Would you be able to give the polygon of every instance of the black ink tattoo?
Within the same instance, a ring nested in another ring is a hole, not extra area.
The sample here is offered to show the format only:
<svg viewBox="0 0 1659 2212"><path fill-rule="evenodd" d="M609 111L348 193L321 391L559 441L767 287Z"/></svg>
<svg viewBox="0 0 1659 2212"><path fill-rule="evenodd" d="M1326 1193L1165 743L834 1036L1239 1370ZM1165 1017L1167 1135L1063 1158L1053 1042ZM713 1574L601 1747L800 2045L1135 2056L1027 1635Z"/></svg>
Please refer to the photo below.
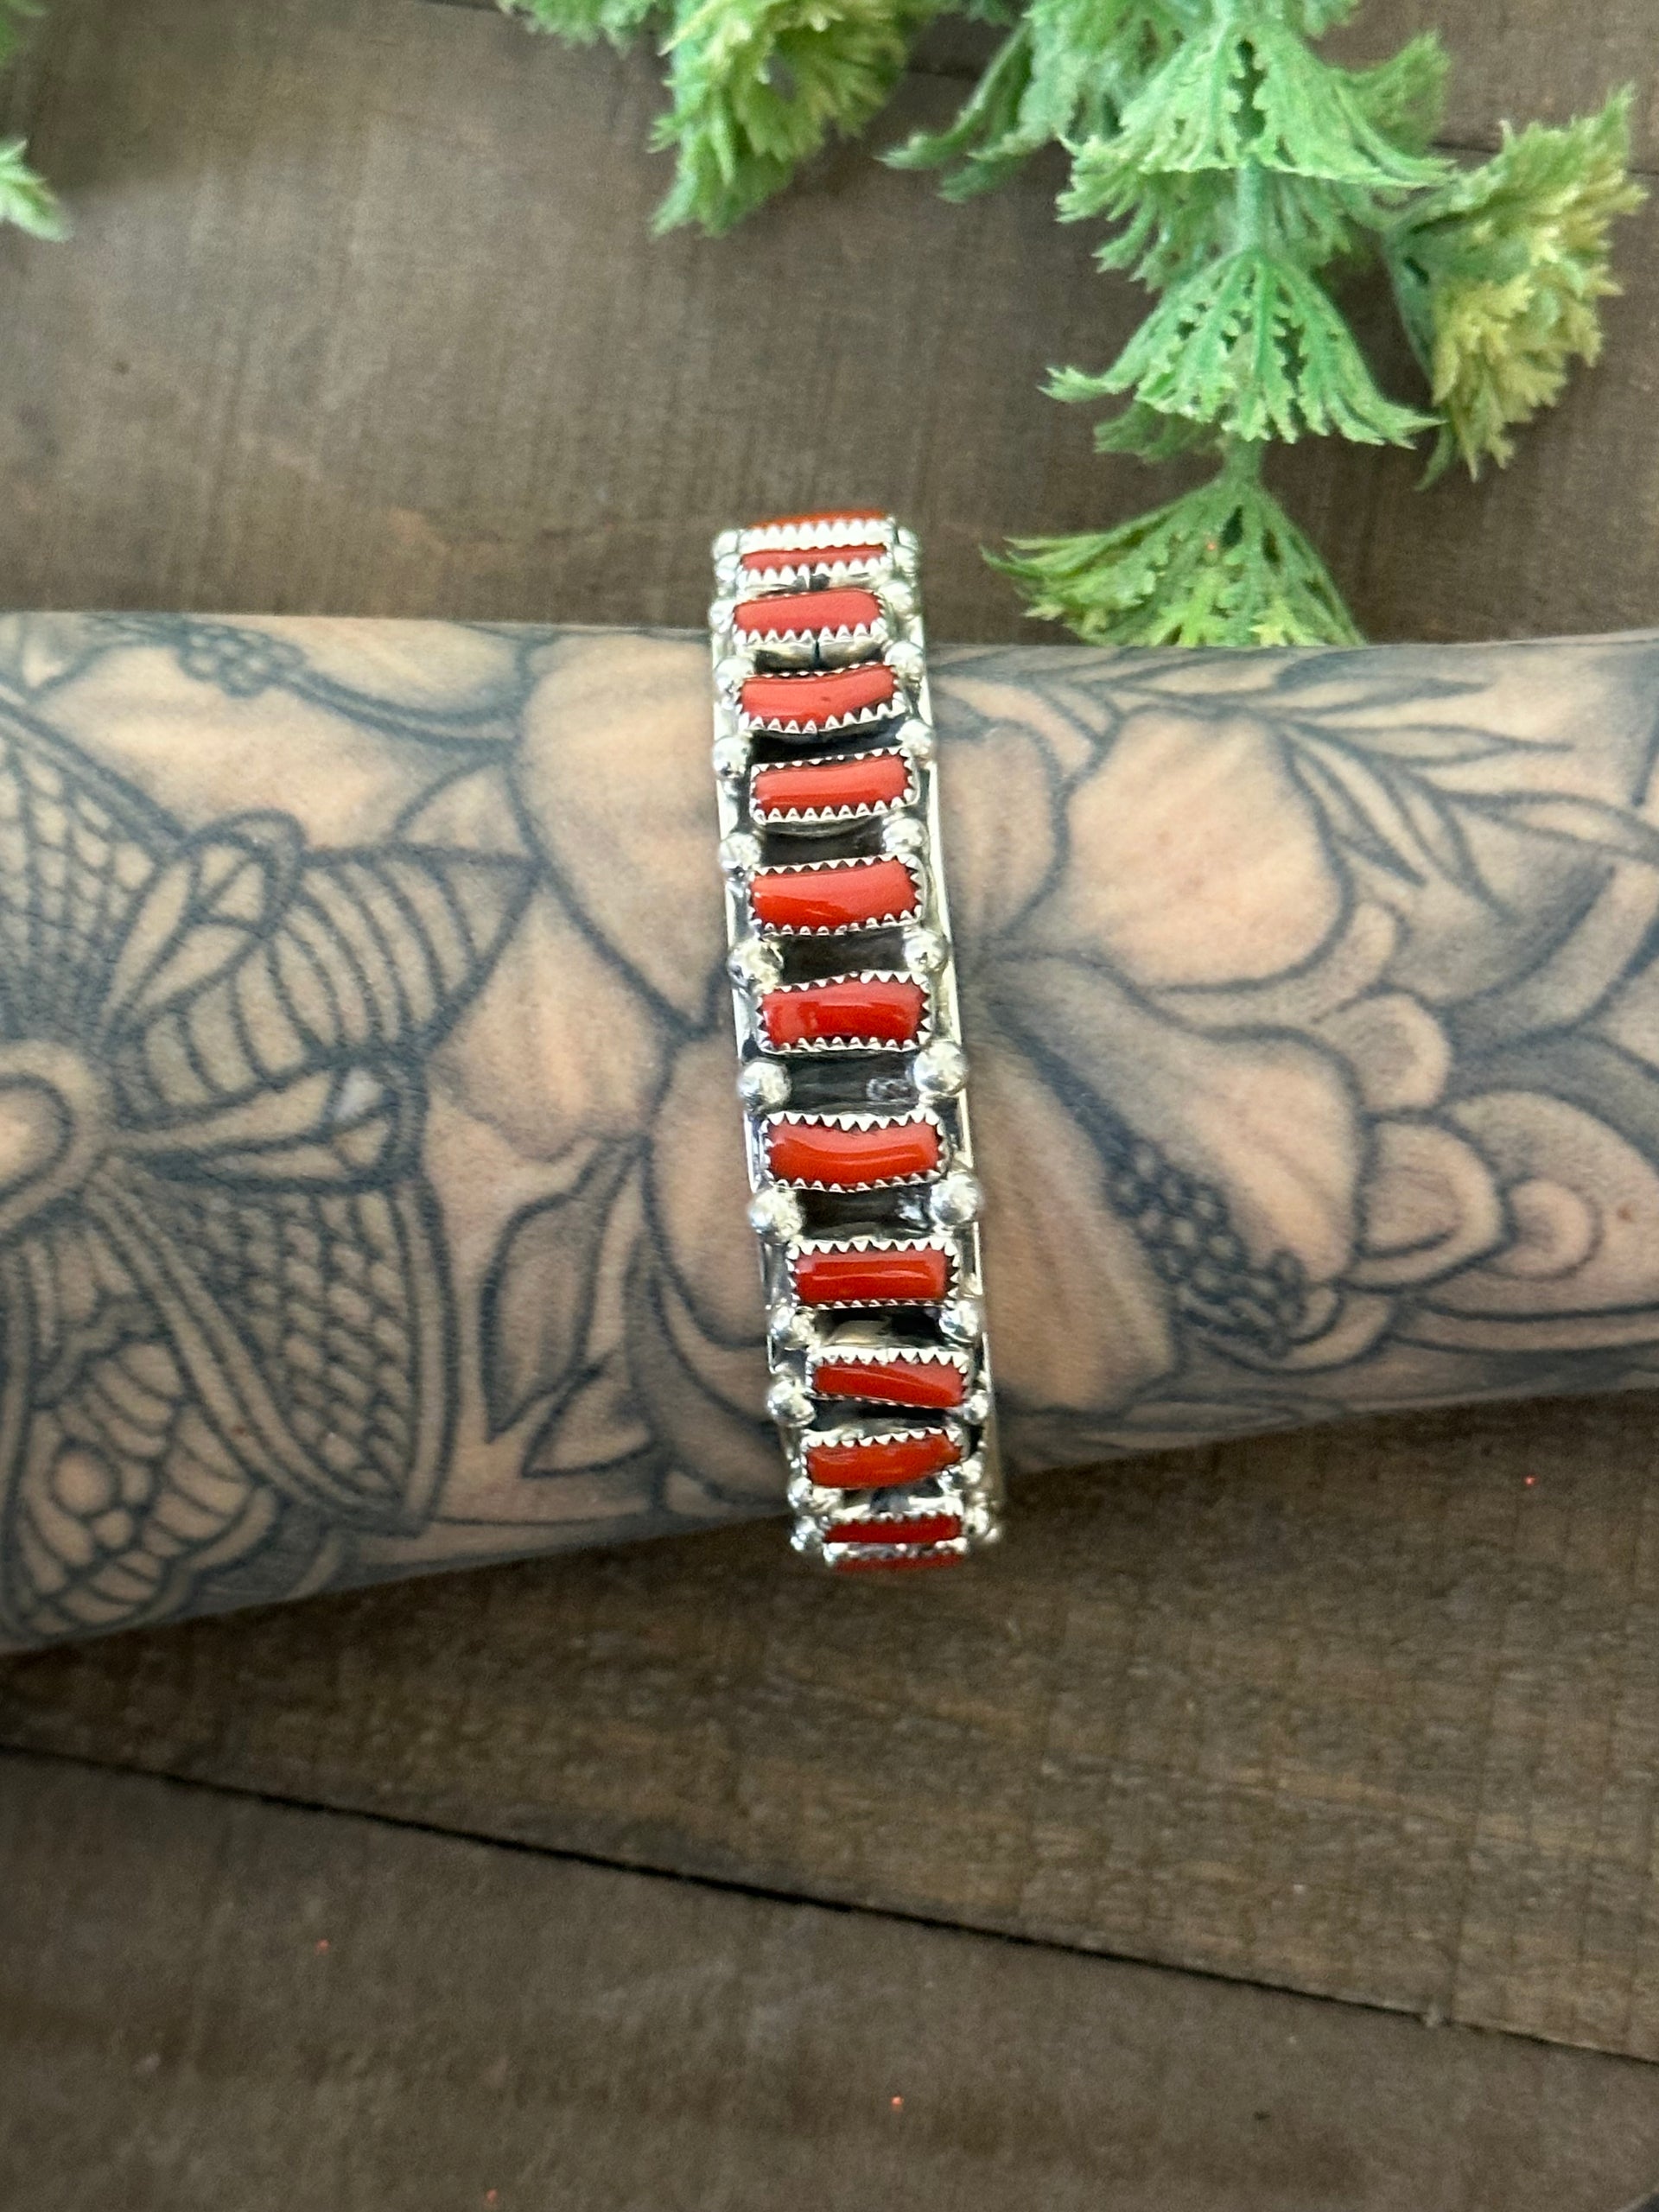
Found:
<svg viewBox="0 0 1659 2212"><path fill-rule="evenodd" d="M1097 1173L1071 1196L1077 1219L1109 1211L1144 1259L1137 1358L1098 1366L1084 1406L1015 1402L1015 1443L1044 1458L1125 1450L1389 1407L1547 1390L1643 1386L1659 1376L1659 1255L1642 1224L1659 1225L1659 837L1650 819L1659 727L1659 648L1637 638L1575 646L1074 661L1060 693L1042 656L989 655L964 664L953 694L960 740L995 744L996 715L975 708L990 682L1005 721L1045 747L1059 773L1050 854L1015 925L976 949L983 1027L1040 1074L1061 1116L1087 1137Z"/></svg>
<svg viewBox="0 0 1659 2212"><path fill-rule="evenodd" d="M1637 639L1555 647L1205 657L992 650L944 658L938 690L953 779L995 823L967 864L1000 880L970 889L963 945L969 1028L994 1090L1014 1069L1025 1110L999 1124L1003 1147L1066 1162L1063 1178L1029 1177L1043 1253L1018 1285L1032 1311L999 1316L1014 1457L1033 1465L1445 1399L1646 1382L1659 1340L1659 1267L1620 1228L1659 1212L1659 837L1648 814L1659 717L1659 649ZM484 1314L498 1419L535 1411L526 1474L599 1475L698 1512L771 1495L776 1475L756 1424L759 1317L679 1228L664 1157L690 1115L721 1112L726 1061L714 1032L667 1007L642 931L609 944L671 1063L639 1128L600 1150L570 1190L518 1216L499 1249ZM619 1239L629 1256L617 1319L591 1341L593 1305L550 1287L578 1252L591 1286ZM990 1140L988 1172L1018 1192L1022 1176ZM559 893L580 911L583 889L549 855Z"/></svg>
<svg viewBox="0 0 1659 2212"><path fill-rule="evenodd" d="M684 639L453 626L398 660L402 633L175 620L6 617L0 639L0 1642L29 1643L400 1572L702 1522L780 1502L734 1116L705 772L702 656ZM986 649L938 657L965 1015L990 1199L989 1262L1012 1459L1042 1465L1411 1404L1659 1382L1659 641L1637 638L1560 645L1226 656ZM213 761L175 747L162 774L143 717L175 712L200 748L204 702L244 746L313 745L302 802L272 779L243 807L197 798ZM322 728L364 798L331 816ZM129 679L144 703L119 731L104 705Z"/></svg>
<svg viewBox="0 0 1659 2212"><path fill-rule="evenodd" d="M388 843L365 851L311 852L291 817L251 812L191 835L16 705L0 715L0 1294L4 1328L0 1428L0 1629L27 1643L289 1591L337 1573L356 1531L416 1530L428 1519L450 1451L455 1403L455 1316L435 1200L422 1166L423 1061L480 988L524 899L526 872L515 861Z"/></svg>

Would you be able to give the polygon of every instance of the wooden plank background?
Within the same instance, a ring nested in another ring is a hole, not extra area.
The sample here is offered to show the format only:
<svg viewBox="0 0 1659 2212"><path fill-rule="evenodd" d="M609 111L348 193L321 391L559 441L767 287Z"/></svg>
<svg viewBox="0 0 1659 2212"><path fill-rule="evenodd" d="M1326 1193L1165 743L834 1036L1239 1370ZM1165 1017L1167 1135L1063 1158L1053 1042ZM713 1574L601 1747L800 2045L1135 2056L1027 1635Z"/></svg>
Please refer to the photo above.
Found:
<svg viewBox="0 0 1659 2212"><path fill-rule="evenodd" d="M1586 1404L1410 1419L1243 1445L1027 1484L995 1570L940 1588L824 1589L782 1571L772 1524L378 1590L13 1661L0 1669L0 1741L677 1872L1027 1936L1649 2057L1659 2056L1659 1503L1649 1405Z"/></svg>
<svg viewBox="0 0 1659 2212"><path fill-rule="evenodd" d="M1659 2169L1659 2107L1649 2068L1133 1967L639 1876L43 1762L14 1762L0 1797L0 2009L15 2024L0 2108L0 2185L20 2212L1612 2212ZM42 1916L71 1923L79 1940L45 1955L31 1937Z"/></svg>
<svg viewBox="0 0 1659 2212"><path fill-rule="evenodd" d="M771 1528L408 1586L0 1667L0 1743L486 1837L1162 1962L1651 2058L1659 2050L1659 1518L1650 1400L1403 1419L1028 1484L1005 1563L952 1589L822 1592L780 1573ZM1033 395L1046 363L1104 359L1138 314L1135 295L1092 274L1085 235L1051 221L1052 168L965 211L848 151L733 240L647 240L664 165L640 151L658 99L650 63L537 42L487 11L404 0L60 0L6 104L77 214L69 249L0 238L0 448L11 524L0 537L0 601L693 622L703 599L705 537L731 513L874 490L927 531L933 628L942 638L1014 635L1019 613L975 550L1005 531L1101 524L1153 496L1141 472L1092 459L1086 421ZM1283 480L1378 635L1457 636L1648 624L1659 613L1659 210L1624 225L1608 358L1493 483L1417 496L1408 458L1308 448ZM1612 0L1563 34L1556 0L1378 0L1355 35L1370 49L1437 17L1462 59L1450 139L1490 145L1503 115L1561 114L1637 77L1643 163L1659 167L1651 0ZM945 48L904 86L899 120L940 119L962 92Z"/></svg>
<svg viewBox="0 0 1659 2212"><path fill-rule="evenodd" d="M1093 272L1087 230L1052 220L1054 163L962 210L849 149L731 239L648 237L668 165L642 150L661 97L652 60L560 48L488 12L415 0L73 0L54 11L9 97L10 118L69 194L80 229L71 253L0 238L0 459L12 505L0 547L0 604L143 606L696 623L707 601L706 538L730 516L874 489L925 532L931 628L939 639L1013 635L1020 611L976 550L1009 532L1109 524L1169 488L1160 474L1091 454L1088 411L1042 401L1035 388L1051 362L1103 363L1142 311L1142 296ZM1609 308L1610 367L1583 380L1503 478L1417 495L1411 455L1308 447L1281 474L1376 635L1450 637L1640 626L1659 610L1659 203L1621 228L1626 296ZM1452 131L1459 144L1490 144L1503 114L1563 113L1625 79L1641 82L1641 159L1659 161L1652 0L1602 0L1561 34L1559 0L1376 0L1350 39L1370 52L1437 18L1460 57ZM960 79L918 73L903 88L893 128L943 121L963 95Z"/></svg>

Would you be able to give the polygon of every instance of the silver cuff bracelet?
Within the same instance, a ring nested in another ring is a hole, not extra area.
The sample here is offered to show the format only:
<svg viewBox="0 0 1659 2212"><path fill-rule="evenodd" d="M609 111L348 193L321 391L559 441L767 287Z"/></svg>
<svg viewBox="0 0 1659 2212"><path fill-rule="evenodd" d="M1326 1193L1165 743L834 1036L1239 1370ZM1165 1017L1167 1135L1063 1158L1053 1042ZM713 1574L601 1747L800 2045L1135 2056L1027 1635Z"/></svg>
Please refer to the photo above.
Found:
<svg viewBox="0 0 1659 2212"><path fill-rule="evenodd" d="M928 697L914 537L885 516L854 511L777 519L715 539L714 753L753 1224L760 1239L772 1381L767 1403L785 1445L795 1549L840 1571L950 1565L999 1535L1001 1486L983 1313L981 1242L952 950L941 859L935 735Z"/></svg>

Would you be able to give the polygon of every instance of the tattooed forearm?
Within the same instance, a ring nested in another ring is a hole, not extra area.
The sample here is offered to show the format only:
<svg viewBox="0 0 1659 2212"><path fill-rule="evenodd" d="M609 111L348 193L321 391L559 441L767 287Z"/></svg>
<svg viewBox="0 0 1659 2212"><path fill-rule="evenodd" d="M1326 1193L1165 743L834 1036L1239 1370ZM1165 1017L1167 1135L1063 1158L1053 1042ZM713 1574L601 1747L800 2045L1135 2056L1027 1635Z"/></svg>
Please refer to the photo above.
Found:
<svg viewBox="0 0 1659 2212"><path fill-rule="evenodd" d="M722 985L702 646L681 638L409 625L33 617L0 621L0 1644L28 1644L388 1574L772 1509L783 1479L770 1430ZM990 649L936 657L960 957L988 1210L989 1279L1014 1461L1029 1467L1405 1404L1659 1380L1659 641L1637 638L1537 646L1219 656Z"/></svg>

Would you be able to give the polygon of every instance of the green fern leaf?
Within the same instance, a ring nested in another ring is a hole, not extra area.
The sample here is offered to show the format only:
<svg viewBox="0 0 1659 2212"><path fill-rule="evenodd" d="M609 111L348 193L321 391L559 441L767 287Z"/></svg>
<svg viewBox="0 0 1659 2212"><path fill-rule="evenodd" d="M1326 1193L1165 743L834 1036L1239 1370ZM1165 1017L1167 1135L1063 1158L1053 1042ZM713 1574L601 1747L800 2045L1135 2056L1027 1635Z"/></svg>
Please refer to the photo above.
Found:
<svg viewBox="0 0 1659 2212"><path fill-rule="evenodd" d="M602 36L617 48L624 48L644 27L657 6L657 0L496 0L504 12L524 19L531 27L579 45L592 44Z"/></svg>
<svg viewBox="0 0 1659 2212"><path fill-rule="evenodd" d="M0 67L14 58L25 35L25 26L41 15L41 9L38 0L0 0Z"/></svg>
<svg viewBox="0 0 1659 2212"><path fill-rule="evenodd" d="M1619 289L1611 273L1611 226L1643 202L1646 193L1628 175L1630 91L1617 93L1599 113L1558 129L1535 124L1517 135L1506 130L1499 153L1414 208L1389 239L1387 257L1403 319L1424 365L1445 423L1429 471L1433 476L1459 456L1475 477L1487 459L1504 466L1514 453L1513 429L1559 397L1573 360L1593 364L1600 353L1601 329L1597 302Z"/></svg>
<svg viewBox="0 0 1659 2212"><path fill-rule="evenodd" d="M1057 202L1060 219L1073 222L1099 213L1110 220L1128 219L1096 249L1096 262L1103 270L1123 270L1154 289L1161 289L1198 264L1230 250L1236 232L1236 193L1232 179L1219 171L1180 177L1148 177L1120 185L1102 204L1093 193L1093 163L1103 142L1095 140L1079 149L1073 165L1073 182Z"/></svg>
<svg viewBox="0 0 1659 2212"><path fill-rule="evenodd" d="M1230 470L1173 502L1105 533L1012 541L1008 553L986 557L1020 588L1033 618L1063 622L1086 642L1122 646L1281 646L1358 643L1360 635L1328 571L1311 543L1258 483Z"/></svg>
<svg viewBox="0 0 1659 2212"><path fill-rule="evenodd" d="M1164 414L1135 402L1118 414L1096 425L1094 435L1095 450L1103 454L1128 453L1152 463L1166 462L1216 446L1216 434L1206 425L1179 416Z"/></svg>
<svg viewBox="0 0 1659 2212"><path fill-rule="evenodd" d="M937 0L689 0L667 44L672 106L658 125L653 143L677 155L677 177L655 219L658 231L692 222L717 235L773 194L835 132L850 137L863 128L887 101L906 62L911 41L938 10Z"/></svg>
<svg viewBox="0 0 1659 2212"><path fill-rule="evenodd" d="M1450 172L1444 161L1404 149L1374 124L1351 76L1323 62L1285 23L1229 9L1206 36L1183 43L1152 77L1124 111L1120 129L1099 155L1103 181L1109 160L1124 178L1260 168L1395 194L1440 184Z"/></svg>
<svg viewBox="0 0 1659 2212"><path fill-rule="evenodd" d="M1251 442L1334 433L1360 442L1407 444L1434 422L1387 399L1377 389L1347 325L1317 283L1295 265L1266 252L1245 251L1226 256L1173 286L1108 370L1092 378L1074 371L1056 372L1047 387L1054 397L1076 401L1129 392L1147 406L1211 425L1225 436Z"/></svg>
<svg viewBox="0 0 1659 2212"><path fill-rule="evenodd" d="M1154 289L1161 289L1202 261L1252 242L1304 268L1317 268L1354 253L1363 234L1387 228L1393 216L1376 194L1360 188L1265 170L1255 170L1249 238L1245 238L1236 178L1224 171L1205 171L1187 175L1125 176L1103 141L1079 148L1073 166L1073 183L1057 201L1060 219L1069 221L1098 216L1123 224L1096 249L1096 262L1103 270L1123 270ZM1103 155L1103 175L1095 166Z"/></svg>
<svg viewBox="0 0 1659 2212"><path fill-rule="evenodd" d="M1021 106L1032 77L1032 37L1029 22L1020 23L1001 44L953 123L941 132L918 132L898 146L887 149L880 157L887 165L902 169L949 168L940 188L946 198L963 200L1000 182L1033 150L1026 143L1020 124Z"/></svg>
<svg viewBox="0 0 1659 2212"><path fill-rule="evenodd" d="M1047 143L1070 143L1116 130L1122 110L1177 41L1184 16L1177 0L1030 0L1017 29L994 57L955 123L942 133L918 134L885 158L903 168L932 168L961 162L941 187L948 198L961 199L1002 180Z"/></svg>
<svg viewBox="0 0 1659 2212"><path fill-rule="evenodd" d="M1412 40L1387 61L1350 75L1348 81L1355 99L1372 128L1392 144L1412 155L1425 155L1443 123L1451 59L1436 33L1427 32Z"/></svg>
<svg viewBox="0 0 1659 2212"><path fill-rule="evenodd" d="M25 143L20 138L0 143L0 222L9 223L43 240L59 240L67 235L68 225L64 211L49 188L25 161Z"/></svg>
<svg viewBox="0 0 1659 2212"><path fill-rule="evenodd" d="M1279 0L1279 11L1283 18L1308 37L1318 38L1352 16L1360 0Z"/></svg>
<svg viewBox="0 0 1659 2212"><path fill-rule="evenodd" d="M1033 76L1021 113L1021 131L1034 146L1053 141L1065 144L1116 126L1121 112L1175 46L1182 30L1182 10L1169 0L1031 0L1027 14L1033 37Z"/></svg>

